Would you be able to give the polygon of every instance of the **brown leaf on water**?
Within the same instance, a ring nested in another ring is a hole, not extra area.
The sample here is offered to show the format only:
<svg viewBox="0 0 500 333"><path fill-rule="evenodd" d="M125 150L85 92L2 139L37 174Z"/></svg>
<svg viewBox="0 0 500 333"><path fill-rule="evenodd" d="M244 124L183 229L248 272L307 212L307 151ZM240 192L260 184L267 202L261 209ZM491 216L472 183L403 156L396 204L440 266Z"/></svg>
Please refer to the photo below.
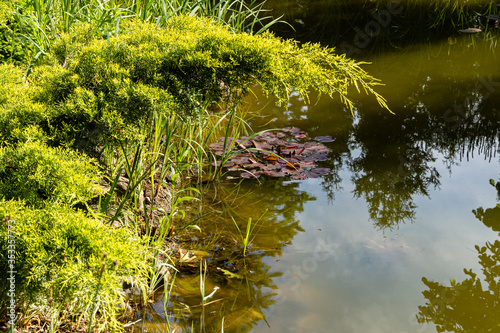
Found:
<svg viewBox="0 0 500 333"><path fill-rule="evenodd" d="M282 157L288 158L296 155L296 148L285 148L287 149L282 149L280 152Z"/></svg>
<svg viewBox="0 0 500 333"><path fill-rule="evenodd" d="M281 139L277 138L269 138L268 140L267 138L267 143L274 146L285 146L289 143Z"/></svg>
<svg viewBox="0 0 500 333"><path fill-rule="evenodd" d="M247 164L241 165L242 168L246 170L248 170L259 169L260 167L260 163L251 163Z"/></svg>
<svg viewBox="0 0 500 333"><path fill-rule="evenodd" d="M276 136L276 134L271 132L265 132L261 134L257 137L262 138L275 138Z"/></svg>
<svg viewBox="0 0 500 333"><path fill-rule="evenodd" d="M324 161L328 160L328 157L326 153L317 153L310 156L310 158L313 158L313 161Z"/></svg>
<svg viewBox="0 0 500 333"><path fill-rule="evenodd" d="M307 178L319 178L320 176L321 175L314 172L309 171L309 172L304 173L309 177Z"/></svg>
<svg viewBox="0 0 500 333"><path fill-rule="evenodd" d="M269 177L278 178L285 177L286 175L285 173L271 170L266 171L262 172L263 175L265 175Z"/></svg>
<svg viewBox="0 0 500 333"><path fill-rule="evenodd" d="M251 141L256 149L262 150L266 150L269 151L273 149L273 146L266 141L262 141L252 140Z"/></svg>
<svg viewBox="0 0 500 333"><path fill-rule="evenodd" d="M307 162L311 162L322 161L328 160L328 156L325 154L310 154L312 155L304 156L305 157L301 158L301 161Z"/></svg>
<svg viewBox="0 0 500 333"><path fill-rule="evenodd" d="M309 178L309 177L307 173L299 173L301 174L294 175L290 178L297 180L303 180Z"/></svg>
<svg viewBox="0 0 500 333"><path fill-rule="evenodd" d="M293 134L291 135L297 134L302 131L299 128L295 127L287 127L282 129L283 132L288 132Z"/></svg>
<svg viewBox="0 0 500 333"><path fill-rule="evenodd" d="M292 162L287 162L286 165L286 167L290 169L297 170L297 169L294 164L290 163Z"/></svg>
<svg viewBox="0 0 500 333"><path fill-rule="evenodd" d="M266 164L262 164L264 169L267 170L280 170L282 168L280 164L273 164L270 163Z"/></svg>
<svg viewBox="0 0 500 333"><path fill-rule="evenodd" d="M223 148L224 143L222 142L216 142L209 145L209 147L210 149L215 150L222 150Z"/></svg>
<svg viewBox="0 0 500 333"><path fill-rule="evenodd" d="M312 161L301 161L298 163L301 168L306 169L313 168L315 167L315 163Z"/></svg>
<svg viewBox="0 0 500 333"><path fill-rule="evenodd" d="M238 141L236 140L235 139L234 144L235 146L243 150L246 150L246 146L245 146Z"/></svg>
<svg viewBox="0 0 500 333"><path fill-rule="evenodd" d="M329 174L331 171L331 169L327 168L315 168L310 171L311 172L318 175L319 176L326 174Z"/></svg>
<svg viewBox="0 0 500 333"><path fill-rule="evenodd" d="M295 153L297 154L294 155L298 155L296 156L301 155L302 155L306 148L307 147L303 147L302 149Z"/></svg>
<svg viewBox="0 0 500 333"><path fill-rule="evenodd" d="M234 162L230 160L231 161L227 161L224 165L224 167L229 168L235 165L235 163ZM222 162L223 161L215 161L217 162L213 162L212 165L215 166L220 167Z"/></svg>
<svg viewBox="0 0 500 333"><path fill-rule="evenodd" d="M276 155L268 155L262 158L265 160L270 163L277 163L278 161L278 157L274 156Z"/></svg>
<svg viewBox="0 0 500 333"><path fill-rule="evenodd" d="M327 168L315 168L314 171L316 173L323 174L327 174L331 172L331 169Z"/></svg>
<svg viewBox="0 0 500 333"><path fill-rule="evenodd" d="M317 178L332 171L327 168L315 168L317 161L327 160L330 150L320 142L333 142L333 137L325 136L315 137L316 141L300 143L284 140L288 137L290 141L297 138L304 139L308 136L298 128L294 127L290 127L277 132L266 132L253 137L251 140L249 137L241 137L240 139L228 138L227 146L233 145L240 149L239 153L231 156L224 166L230 174L231 177L236 176L249 179L253 179L262 175L273 178L280 177L289 177L296 179ZM218 142L210 145L210 149L217 155L222 155L224 146L223 142L225 138L220 138ZM263 152L250 152L247 148L255 148L259 150L273 151L274 155ZM220 167L220 162L216 162L212 164Z"/></svg>
<svg viewBox="0 0 500 333"><path fill-rule="evenodd" d="M241 175L242 178L251 179L259 178L257 177L262 173L260 172L243 172Z"/></svg>

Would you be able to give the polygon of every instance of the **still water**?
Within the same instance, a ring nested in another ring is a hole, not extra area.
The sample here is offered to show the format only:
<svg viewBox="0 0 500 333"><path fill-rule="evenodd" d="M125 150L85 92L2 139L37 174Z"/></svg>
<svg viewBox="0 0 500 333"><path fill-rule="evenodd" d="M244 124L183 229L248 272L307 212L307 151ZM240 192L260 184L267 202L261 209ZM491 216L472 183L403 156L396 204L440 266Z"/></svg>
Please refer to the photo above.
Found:
<svg viewBox="0 0 500 333"><path fill-rule="evenodd" d="M259 115L250 120L254 130L297 126L312 136L330 135L336 140L326 144L332 151L324 165L333 171L322 178L295 181L266 179L208 185L203 189L204 211L212 213L199 224L203 232L188 234L195 243L192 261L187 261L177 276L169 300L161 293L146 314L150 322L141 326L145 332L167 332L164 310L178 332L225 332L297 332L384 333L437 332L436 326L450 332L500 332L499 298L500 224L497 189L489 182L499 180L498 140L500 128L500 63L496 52L496 39L485 34L469 35L455 33L446 38L383 52L373 52L362 59L373 63L363 67L384 83L378 90L386 98L394 115L380 109L373 97L353 93L356 107L354 118L338 101L323 98L313 105L305 105L295 96L286 110L260 95L258 90L248 98L248 108ZM253 218L252 242L244 258L241 237L234 223L244 232L249 218ZM205 296L218 289L202 306L199 257L208 260L208 272L205 282ZM476 246L485 247L488 242L493 244L480 259ZM467 276L463 269L472 270Z"/></svg>

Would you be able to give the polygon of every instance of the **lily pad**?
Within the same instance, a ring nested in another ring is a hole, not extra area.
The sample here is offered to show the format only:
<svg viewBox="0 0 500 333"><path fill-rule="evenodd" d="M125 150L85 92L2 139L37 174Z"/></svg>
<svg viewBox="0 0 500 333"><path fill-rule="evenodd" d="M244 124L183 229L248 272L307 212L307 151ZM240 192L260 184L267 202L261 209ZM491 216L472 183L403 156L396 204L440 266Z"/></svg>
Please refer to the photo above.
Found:
<svg viewBox="0 0 500 333"><path fill-rule="evenodd" d="M335 139L333 137L329 136L318 136L313 139L316 141L321 142L325 142L325 143L329 142L333 142Z"/></svg>
<svg viewBox="0 0 500 333"><path fill-rule="evenodd" d="M327 160L330 149L320 142L333 142L333 138L329 136L319 136L313 141L304 142L307 137L306 133L295 127L289 127L281 130L265 132L253 137L244 136L238 139L234 138L219 138L218 142L213 143L208 146L217 156L221 156L225 153L233 155L224 163L223 168L231 173L232 177L239 174L240 178L252 179L262 176L273 178L289 177L297 179L317 178L332 171L327 168L316 168L316 162ZM220 167L222 162L218 161L212 164ZM224 141L226 141L226 152L224 152Z"/></svg>
<svg viewBox="0 0 500 333"><path fill-rule="evenodd" d="M329 174L331 171L331 169L327 168L316 168L310 171L320 175Z"/></svg>

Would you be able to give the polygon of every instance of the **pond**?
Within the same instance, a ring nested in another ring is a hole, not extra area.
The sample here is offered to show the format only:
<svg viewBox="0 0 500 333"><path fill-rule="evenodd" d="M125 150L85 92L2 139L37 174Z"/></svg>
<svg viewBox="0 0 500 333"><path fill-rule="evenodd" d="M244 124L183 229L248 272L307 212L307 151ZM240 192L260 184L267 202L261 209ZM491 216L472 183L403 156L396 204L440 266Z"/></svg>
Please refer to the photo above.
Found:
<svg viewBox="0 0 500 333"><path fill-rule="evenodd" d="M393 114L381 109L371 96L353 93L356 107L354 116L337 101L323 97L316 103L306 105L296 96L286 109L261 95L257 87L247 101L250 113L257 115L249 121L255 130L296 126L311 136L332 136L336 140L324 143L331 151L322 166L330 168L331 173L320 178L301 180L264 179L224 182L202 186L204 207L200 211L212 213L198 223L203 233L192 232L187 236L194 240L193 250L177 275L169 299L159 292L155 302L140 315L149 319L135 328L149 332L168 332L166 319L177 332L226 332L399 332L437 332L436 324L449 331L460 331L460 327L479 332L492 328L499 332L498 286L500 251L500 210L497 206L499 191L489 182L499 180L498 143L500 128L500 63L497 57L495 31L472 35L455 31L444 37L388 49L377 49L357 57L372 64L363 67L384 83L378 90L387 100ZM204 295L216 292L202 304L200 288L200 257L208 261ZM242 242L246 228L251 227L251 242L244 257ZM484 247L493 244L480 257L476 247ZM473 271L468 276L463 269Z"/></svg>

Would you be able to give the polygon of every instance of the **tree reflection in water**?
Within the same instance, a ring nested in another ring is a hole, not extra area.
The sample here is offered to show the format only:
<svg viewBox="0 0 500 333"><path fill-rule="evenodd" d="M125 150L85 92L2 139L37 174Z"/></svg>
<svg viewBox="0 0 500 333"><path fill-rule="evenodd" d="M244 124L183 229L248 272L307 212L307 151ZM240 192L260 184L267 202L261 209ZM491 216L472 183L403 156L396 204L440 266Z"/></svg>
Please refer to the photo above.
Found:
<svg viewBox="0 0 500 333"><path fill-rule="evenodd" d="M211 184L202 189L203 200L201 205L194 210L205 213L212 212L198 224L203 232L191 232L184 236L186 250L191 250L191 259L175 265L181 272L177 274L166 310L167 316L178 332L192 332L192 327L198 332L219 332L224 322L224 332L249 332L258 322L266 320L263 312L276 302L276 278L283 274L279 272L273 272L264 259L276 258L280 256L285 245L290 244L297 233L305 231L300 225L297 214L303 211L304 204L315 199L315 197L299 189L299 183L274 179L267 181L263 179L259 182L244 181L240 183L218 184ZM160 292L154 304L139 315L150 318L143 328L155 332L167 331L163 326L169 325L164 317L163 300L164 294ZM208 271L205 283L206 294L219 287L212 298L202 305L200 290L200 262L202 258L207 261ZM252 235L248 253L244 255L240 236L235 224L245 233L249 217L258 223ZM184 239L179 239L182 248Z"/></svg>
<svg viewBox="0 0 500 333"><path fill-rule="evenodd" d="M266 108L265 113L269 115L261 123L276 119L271 126L275 128L297 126L313 137L317 135L331 135L337 140L327 145L332 151L327 162L322 165L333 171L322 179L323 190L330 199L334 200L336 192L342 191L342 171L347 168L351 173L354 197L367 201L369 213L377 229L396 228L401 223L414 222L416 207L415 201L418 196L429 197L432 190L440 185L440 175L437 169L438 163L444 163L450 172L454 165L480 154L489 161L496 155L500 133L500 75L500 63L496 58L494 44L496 40L484 37L467 36L447 42L424 46L409 47L396 56L374 55L371 69L387 85L378 89L390 102L390 106L395 115L382 111L362 95L353 96L357 108L355 118L340 105L323 99L315 105L305 106L299 98L293 98L285 113L281 108ZM266 98L257 92L257 98L262 101ZM392 73L404 70L404 75ZM256 127L261 124L254 120Z"/></svg>
<svg viewBox="0 0 500 333"><path fill-rule="evenodd" d="M398 101L390 105L396 115L385 114L370 104L363 105L362 100L357 101L359 122L350 129L353 138L352 145L359 153L351 153L347 163L352 171L351 179L355 186L354 193L355 197L365 199L368 205L371 218L380 229L397 227L399 223L414 221L416 206L414 202L416 196L429 196L430 190L440 186L440 175L436 168L437 162L443 161L450 171L453 165L477 155L481 155L490 160L496 153L500 131L500 114L497 109L500 104L500 95L497 90L500 83L500 77L488 73L493 69L482 63L473 61L465 62L459 60L488 48L489 42L477 43L472 48L469 39L462 39L460 43L453 44L447 49L431 50L436 61L443 64L442 71L421 70L429 65L425 50L420 48L421 56L414 56L416 61L407 71L407 76L412 80L406 86L406 91L410 91L409 96L399 95L388 99ZM491 51L487 56L494 57ZM391 96L389 91L383 95ZM496 61L495 69L499 69Z"/></svg>
<svg viewBox="0 0 500 333"><path fill-rule="evenodd" d="M451 286L445 286L422 277L423 282L429 289L423 292L424 297L428 300L424 306L419 306L419 312L417 319L419 323L434 323L438 332L500 332L500 240L496 240L481 247L476 245L479 256L479 263L482 267L485 282L483 286L481 279L471 270L464 269L465 274L470 277L461 282L451 281ZM476 217L487 226L496 231L500 231L500 204L495 207L488 209L479 208L473 211Z"/></svg>
<svg viewBox="0 0 500 333"><path fill-rule="evenodd" d="M318 104L306 107L301 100L294 100L286 111L278 107L264 110L268 118L252 124L256 128L274 118L278 119L267 128L299 127L311 136L328 135L335 137L335 142L326 144L332 151L324 165L333 171L321 179L324 191L331 201L341 189L343 170L350 172L355 197L365 200L376 229L396 228L400 223L411 222L416 218L416 196L430 196L432 189L441 185L436 163L443 162L451 169L453 165L479 153L491 160L497 151L500 126L499 62L495 60L493 43L467 37L427 47L408 48L403 56L374 58L374 65L384 68L380 73L404 71L404 85L401 74L388 80L382 78L387 87L381 87L380 92L387 97L395 114L381 113L372 103L361 96L354 98L357 109L356 118L336 104L322 100ZM199 215L212 211L200 226L204 233L188 235L195 241L198 259L183 265L167 306L167 315L180 332L191 332L191 327L200 332L220 331L223 317L226 332L249 332L257 323L265 320L264 314L276 301L276 281L283 273L271 269L270 260L277 260L284 246L292 242L295 236L303 230L297 217L306 202L316 199L300 189L297 182L260 179L261 183L245 181L238 186L207 187L203 192L202 206L194 214ZM472 271L466 271L469 278L448 288L423 278L428 288L425 295L429 302L420 308L419 322L435 322L440 330L483 332L494 326L498 332L500 257L500 242L496 241L479 248L479 256L488 289ZM248 255L244 257L239 234L232 219L244 231L249 217L255 221L268 209L259 223ZM209 294L216 285L220 287L208 305L202 306L199 285L199 257L207 259L209 273L205 284ZM494 230L500 231L500 207L475 210L476 217ZM164 322L161 295L151 311L142 315L151 317L151 322ZM266 98L255 93L261 104Z"/></svg>

